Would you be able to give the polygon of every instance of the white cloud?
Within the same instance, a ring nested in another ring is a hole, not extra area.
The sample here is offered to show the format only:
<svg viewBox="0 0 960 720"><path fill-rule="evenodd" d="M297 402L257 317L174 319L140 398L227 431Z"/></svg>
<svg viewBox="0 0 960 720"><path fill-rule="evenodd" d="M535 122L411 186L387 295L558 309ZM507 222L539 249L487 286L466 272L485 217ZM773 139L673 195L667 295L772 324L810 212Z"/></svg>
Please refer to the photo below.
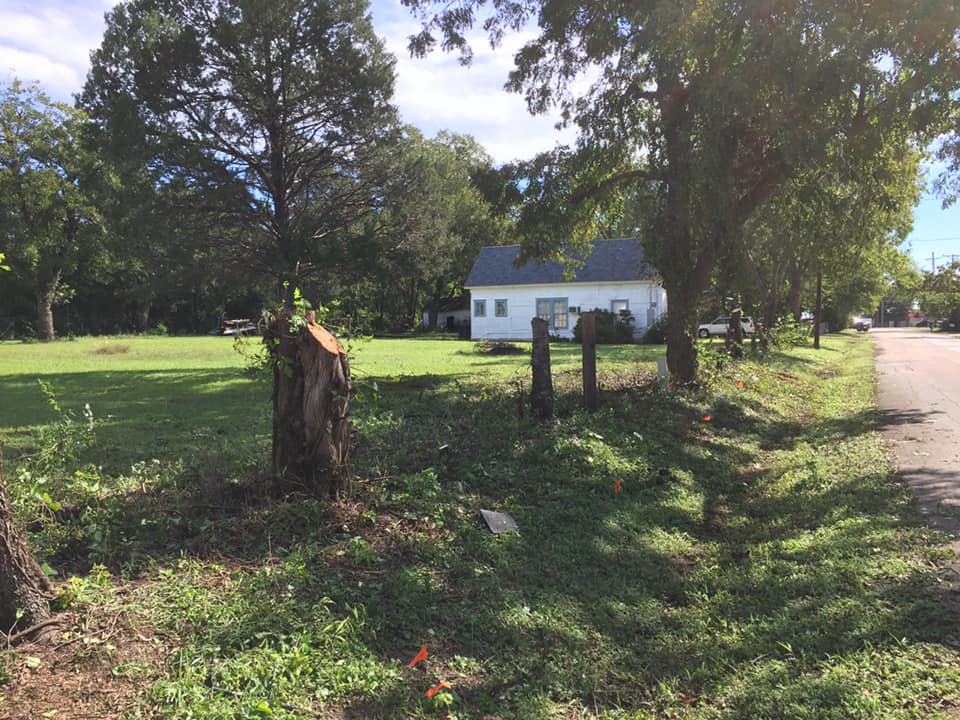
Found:
<svg viewBox="0 0 960 720"><path fill-rule="evenodd" d="M424 58L411 58L407 48L408 37L420 29L417 21L400 8L397 0L379 0L372 9L375 28L385 40L387 48L397 57L397 78L395 100L405 121L419 128L429 136L444 129L473 135L498 162L529 158L560 143L571 143L576 135L573 129L555 130L558 115L530 116L522 95L504 90L515 52L533 35L517 34L509 36L501 47L493 50L482 31L468 35L474 53L471 66L461 66L457 55L436 50Z"/></svg>
<svg viewBox="0 0 960 720"><path fill-rule="evenodd" d="M100 44L104 26L103 15L113 4L104 0L76 0L72 2L19 2L15 1L0 8L0 76L17 76L24 81L38 81L50 95L59 100L70 100L72 95L80 90L89 65L89 52Z"/></svg>
<svg viewBox="0 0 960 720"><path fill-rule="evenodd" d="M556 117L531 117L521 96L502 89L513 63L513 54L529 36L510 36L503 47L493 50L481 31L471 35L475 55L471 67L460 66L456 55L437 51L422 59L411 58L406 46L408 36L420 29L416 20L395 0L375 0L372 10L375 29L386 41L387 49L397 56L397 78L395 99L404 120L431 136L443 129L473 135L498 162L530 157L561 142L572 142L574 130L556 131ZM0 80L17 76L24 81L37 81L52 98L68 102L81 89L89 66L89 53L99 46L104 28L103 14L113 6L112 0L5 0L0 8Z"/></svg>

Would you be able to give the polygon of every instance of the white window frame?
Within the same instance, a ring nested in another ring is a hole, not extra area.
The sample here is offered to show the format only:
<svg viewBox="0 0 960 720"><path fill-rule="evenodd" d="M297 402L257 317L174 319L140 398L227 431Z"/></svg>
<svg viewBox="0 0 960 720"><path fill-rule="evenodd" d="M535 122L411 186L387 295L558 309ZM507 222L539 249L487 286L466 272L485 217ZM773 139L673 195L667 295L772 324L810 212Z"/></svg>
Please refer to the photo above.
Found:
<svg viewBox="0 0 960 720"><path fill-rule="evenodd" d="M474 303L474 318L486 318L486 299L477 299L473 301Z"/></svg>
<svg viewBox="0 0 960 720"><path fill-rule="evenodd" d="M630 312L629 300L620 298L618 299L612 299L610 302L610 307L611 311L615 316L619 316L621 311ZM622 311L615 310L615 305L618 303L622 303L624 307Z"/></svg>
<svg viewBox="0 0 960 720"><path fill-rule="evenodd" d="M569 303L567 297L552 297L550 298L536 298L535 305L537 316L547 321L550 329L557 330L565 330L569 328ZM556 321L558 315L564 317L564 325L558 325ZM541 312L542 308L541 303L547 303L547 312ZM558 305L562 305L562 310L558 312Z"/></svg>
<svg viewBox="0 0 960 720"><path fill-rule="evenodd" d="M494 299L495 317L508 317L508 299L502 298L504 299ZM500 312L501 308L501 303L503 312Z"/></svg>

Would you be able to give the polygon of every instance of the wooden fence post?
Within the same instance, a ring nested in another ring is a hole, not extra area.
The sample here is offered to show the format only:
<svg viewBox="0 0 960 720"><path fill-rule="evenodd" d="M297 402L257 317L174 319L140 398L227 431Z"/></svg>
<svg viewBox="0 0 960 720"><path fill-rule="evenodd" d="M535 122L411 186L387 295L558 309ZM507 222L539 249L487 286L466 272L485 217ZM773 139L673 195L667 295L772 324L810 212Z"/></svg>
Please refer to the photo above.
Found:
<svg viewBox="0 0 960 720"><path fill-rule="evenodd" d="M581 314L582 367L583 383L583 399L585 407L590 410L595 410L597 406L597 376L596 353L596 319L594 311Z"/></svg>
<svg viewBox="0 0 960 720"><path fill-rule="evenodd" d="M548 329L548 323L540 318L532 318L533 343L532 352L532 379L531 406L533 414L542 421L547 421L553 418L554 404Z"/></svg>

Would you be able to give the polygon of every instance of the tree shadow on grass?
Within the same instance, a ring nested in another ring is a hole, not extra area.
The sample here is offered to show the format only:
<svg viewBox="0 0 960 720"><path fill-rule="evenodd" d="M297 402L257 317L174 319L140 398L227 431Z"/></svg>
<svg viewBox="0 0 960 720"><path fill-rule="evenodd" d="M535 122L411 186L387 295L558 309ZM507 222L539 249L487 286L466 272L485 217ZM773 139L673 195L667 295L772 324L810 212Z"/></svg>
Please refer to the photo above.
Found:
<svg viewBox="0 0 960 720"><path fill-rule="evenodd" d="M80 459L103 467L110 472L126 472L133 462L153 458L170 460L189 455L213 439L236 443L253 443L257 434L269 433L269 389L266 385L252 381L249 373L241 369L230 368L221 370L199 369L95 372L51 375L36 377L29 374L3 378L3 401L0 405L0 425L16 439L16 445L28 452L36 442L32 435L36 427L54 421L57 416L47 403L36 380L42 380L52 388L62 408L81 419L85 403L89 404L97 423L97 444Z"/></svg>
<svg viewBox="0 0 960 720"><path fill-rule="evenodd" d="M209 621L179 627L180 642L207 674L193 679L249 692L256 684L254 665L267 649L284 658L298 637L316 672L280 689L300 703L311 697L310 684L329 683L350 717L392 717L423 711L423 691L439 678L454 681L462 717L544 717L558 705L611 711L682 705L678 697L712 697L740 684L729 706L761 718L759 697L787 667L800 700L804 677L817 673L823 659L853 654L867 646L884 653L897 639L932 640L947 617L930 600L931 566L897 558L904 548L922 544L887 476L867 473L826 480L797 458L793 485L775 492L751 469L761 449L773 443L869 431L877 417L834 418L818 429L795 427L748 405L727 404L706 424L697 398L659 393L650 384L608 391L597 414L582 412L570 379L560 381L559 422L547 428L519 415L508 381L474 383L437 376L380 382L379 396L358 406L353 500L336 506L298 497L277 500L259 491L257 481L215 470L219 455L107 501L68 529L82 531L83 543L64 546L64 558L103 553L104 561L133 575L189 557L218 560L242 578L232 591L193 599L200 617L212 605ZM818 688L826 708L836 708L862 694L862 687L842 677ZM493 535L481 524L480 507L510 512L520 525L520 534ZM356 608L363 612L354 634L329 647L324 629ZM350 659L358 700L326 675L335 657ZM424 642L432 649L428 677L399 669Z"/></svg>

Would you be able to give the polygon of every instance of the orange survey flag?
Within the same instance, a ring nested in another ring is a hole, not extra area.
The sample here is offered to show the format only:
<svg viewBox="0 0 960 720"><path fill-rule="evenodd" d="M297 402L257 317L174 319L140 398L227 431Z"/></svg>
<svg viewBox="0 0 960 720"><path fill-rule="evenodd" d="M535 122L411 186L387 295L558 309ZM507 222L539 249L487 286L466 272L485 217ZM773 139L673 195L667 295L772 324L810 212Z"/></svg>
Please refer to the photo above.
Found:
<svg viewBox="0 0 960 720"><path fill-rule="evenodd" d="M622 486L622 480L618 479L615 484L614 487L614 493L618 495L621 490Z"/></svg>
<svg viewBox="0 0 960 720"><path fill-rule="evenodd" d="M428 698L433 698L434 695L442 689L452 689L452 686L448 683L444 681L440 681L437 685L432 688L428 690L426 694Z"/></svg>
<svg viewBox="0 0 960 720"><path fill-rule="evenodd" d="M418 663L428 658L427 646L425 643L417 654L410 662L407 666L412 668Z"/></svg>
<svg viewBox="0 0 960 720"><path fill-rule="evenodd" d="M737 382L737 388L742 390L744 387L745 386L743 381L742 380Z"/></svg>
<svg viewBox="0 0 960 720"><path fill-rule="evenodd" d="M710 415L706 415L703 417L703 421L706 422L710 422L712 418Z"/></svg>

